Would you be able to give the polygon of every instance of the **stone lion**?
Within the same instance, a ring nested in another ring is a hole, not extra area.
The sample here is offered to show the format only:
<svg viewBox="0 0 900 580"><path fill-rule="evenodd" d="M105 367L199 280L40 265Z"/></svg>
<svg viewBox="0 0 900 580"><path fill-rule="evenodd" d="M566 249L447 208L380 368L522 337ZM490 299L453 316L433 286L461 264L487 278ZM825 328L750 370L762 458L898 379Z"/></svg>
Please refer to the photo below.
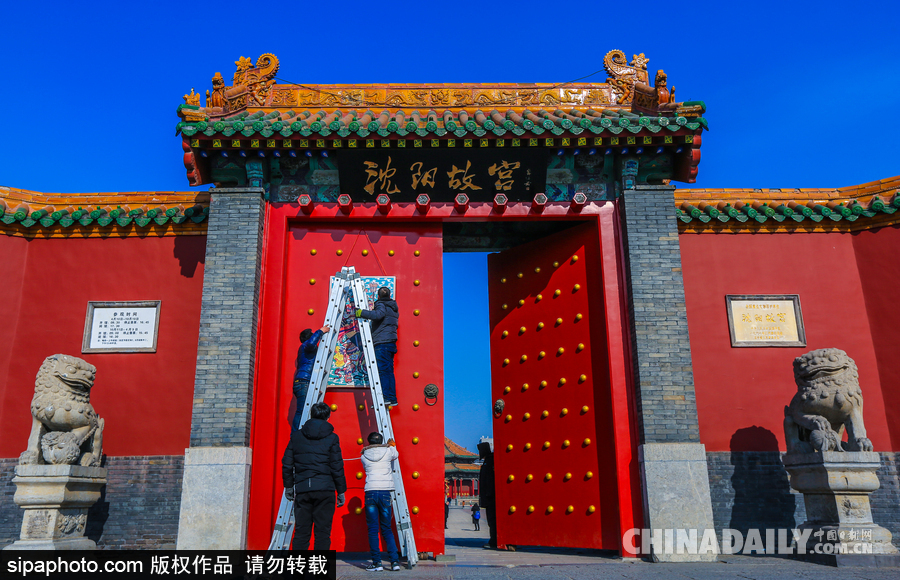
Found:
<svg viewBox="0 0 900 580"><path fill-rule="evenodd" d="M832 347L812 351L796 358L793 363L795 379L798 389L789 406L785 407L784 429L788 452L807 453L814 450L825 451L873 451L872 442L867 438L863 420L863 402L856 363L843 351ZM849 441L842 442L845 427Z"/></svg>
<svg viewBox="0 0 900 580"><path fill-rule="evenodd" d="M93 386L96 370L94 366L79 358L61 354L56 354L45 359L36 376L35 391L31 406L33 421L27 448L20 456L18 464L78 464L84 466L100 466L104 420L99 418L90 402L90 390Z"/></svg>

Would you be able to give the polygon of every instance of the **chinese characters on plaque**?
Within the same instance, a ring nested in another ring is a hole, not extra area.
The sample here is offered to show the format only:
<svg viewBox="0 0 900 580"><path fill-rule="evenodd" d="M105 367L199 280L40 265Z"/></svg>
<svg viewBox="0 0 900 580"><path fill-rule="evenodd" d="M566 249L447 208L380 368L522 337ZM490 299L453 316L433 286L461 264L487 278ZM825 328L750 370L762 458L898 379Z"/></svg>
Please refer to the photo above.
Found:
<svg viewBox="0 0 900 580"><path fill-rule="evenodd" d="M82 353L115 352L129 353L134 352L156 352L159 318L160 301L139 301L137 302L88 302L88 307L82 346Z"/></svg>
<svg viewBox="0 0 900 580"><path fill-rule="evenodd" d="M512 201L530 201L546 180L546 151L511 149L449 149L432 151L426 149L354 150L340 151L340 191L368 202L381 194L388 194L394 202L414 201L417 194L429 193L434 201L452 201L456 194L465 193L474 201L491 201L496 194L503 193Z"/></svg>
<svg viewBox="0 0 900 580"><path fill-rule="evenodd" d="M749 347L806 346L805 332L798 295L726 295L726 301L730 334L733 347Z"/></svg>

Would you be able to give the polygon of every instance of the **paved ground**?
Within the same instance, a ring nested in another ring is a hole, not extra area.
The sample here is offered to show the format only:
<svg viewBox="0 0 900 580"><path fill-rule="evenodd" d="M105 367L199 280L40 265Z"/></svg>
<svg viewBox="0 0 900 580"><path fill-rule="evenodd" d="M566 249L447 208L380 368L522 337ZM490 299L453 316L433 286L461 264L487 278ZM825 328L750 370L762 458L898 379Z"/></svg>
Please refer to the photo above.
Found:
<svg viewBox="0 0 900 580"><path fill-rule="evenodd" d="M364 554L345 554L338 557L338 578L358 578L383 575L429 580L487 579L535 580L554 579L585 580L597 578L640 580L661 578L667 580L714 580L725 579L756 580L778 580L788 578L816 580L900 580L900 568L834 568L800 562L781 557L730 556L716 563L700 564L658 564L620 559L615 554L593 550L577 550L526 548L512 553L482 549L488 538L486 522L481 524L481 532L475 532L468 509L454 508L451 513L446 539L447 554L456 556L456 562L423 561L411 571L371 573L363 570L368 563Z"/></svg>

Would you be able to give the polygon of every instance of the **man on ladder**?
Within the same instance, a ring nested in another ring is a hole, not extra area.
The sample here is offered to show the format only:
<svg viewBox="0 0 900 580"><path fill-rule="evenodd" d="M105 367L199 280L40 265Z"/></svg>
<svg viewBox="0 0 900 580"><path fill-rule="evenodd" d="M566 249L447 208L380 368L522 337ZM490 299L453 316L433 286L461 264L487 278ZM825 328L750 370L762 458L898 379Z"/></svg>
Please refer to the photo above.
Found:
<svg viewBox="0 0 900 580"><path fill-rule="evenodd" d="M390 289L382 286L378 291L378 298L372 311L357 307L355 313L358 318L364 318L374 322L371 333L384 400L389 407L397 406L397 401L394 368L394 356L397 350L399 310L396 301L391 299Z"/></svg>
<svg viewBox="0 0 900 580"><path fill-rule="evenodd" d="M322 404L336 349L341 318L350 299L354 305L364 305L368 302L360 275L356 273L354 267L344 267L335 277L330 291L325 326L332 328L320 343L306 400L303 406L301 425L310 415L310 411L314 404ZM389 440L394 438L388 406L382 393L382 388L369 321L361 317L358 321L361 347L378 431ZM410 569L418 563L418 558L410 513L403 483L399 462L393 460L391 468L394 487L389 492L397 525L401 552L407 559L407 565ZM290 545L290 535L294 527L292 504L287 497L283 497L278 513L269 550L287 550ZM396 339L396 322L394 328L394 342ZM393 303L388 292L386 299Z"/></svg>

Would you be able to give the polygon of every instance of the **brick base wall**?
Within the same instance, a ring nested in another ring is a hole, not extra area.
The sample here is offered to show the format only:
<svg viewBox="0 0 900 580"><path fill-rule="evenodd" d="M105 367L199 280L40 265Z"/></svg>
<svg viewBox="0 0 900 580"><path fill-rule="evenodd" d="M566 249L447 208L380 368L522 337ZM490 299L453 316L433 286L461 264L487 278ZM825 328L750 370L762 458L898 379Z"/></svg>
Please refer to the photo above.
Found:
<svg viewBox="0 0 900 580"><path fill-rule="evenodd" d="M888 529L892 533L894 547L900 545L900 453L881 453L881 468L877 473L881 487L870 497L874 522Z"/></svg>
<svg viewBox="0 0 900 580"><path fill-rule="evenodd" d="M95 541L100 549L174 549L177 535L184 462L183 456L134 456L130 457L104 457L104 466L109 469L108 482L99 501L89 510L88 523L85 535ZM0 459L0 548L19 539L23 512L13 501L15 486L12 482L17 459Z"/></svg>
<svg viewBox="0 0 900 580"><path fill-rule="evenodd" d="M14 474L14 468L18 461L18 458L1 458L0 463L0 548L17 540L20 535L23 512L13 501L16 488L12 481Z"/></svg>
<svg viewBox="0 0 900 580"><path fill-rule="evenodd" d="M794 528L805 522L806 516L803 496L790 488L788 476L782 463L780 452L708 452L707 457L714 521L717 531L728 528L744 531L753 528ZM880 453L882 465L877 474L881 485L870 497L874 521L892 532L895 546L900 538L900 453Z"/></svg>

